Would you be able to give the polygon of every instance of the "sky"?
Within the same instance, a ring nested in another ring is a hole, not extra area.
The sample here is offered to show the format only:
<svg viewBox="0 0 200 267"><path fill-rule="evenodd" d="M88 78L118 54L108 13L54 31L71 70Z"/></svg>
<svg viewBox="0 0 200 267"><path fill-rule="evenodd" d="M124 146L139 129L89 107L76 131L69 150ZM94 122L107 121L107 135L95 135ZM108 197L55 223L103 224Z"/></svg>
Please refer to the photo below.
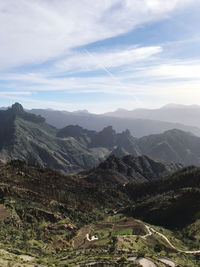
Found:
<svg viewBox="0 0 200 267"><path fill-rule="evenodd" d="M200 0L194 0L58 0L0 0L0 106L9 106L15 102L20 102L26 108L48 108L71 111L86 109L94 113L101 113L122 108L131 110L137 108L156 108L170 103L185 104L200 104Z"/></svg>

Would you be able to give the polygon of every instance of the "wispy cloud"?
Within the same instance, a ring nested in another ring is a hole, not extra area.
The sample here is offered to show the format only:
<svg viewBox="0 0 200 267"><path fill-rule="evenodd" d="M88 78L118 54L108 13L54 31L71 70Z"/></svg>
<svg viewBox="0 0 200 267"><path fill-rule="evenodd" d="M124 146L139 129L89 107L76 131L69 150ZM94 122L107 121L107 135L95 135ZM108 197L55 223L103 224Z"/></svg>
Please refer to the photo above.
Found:
<svg viewBox="0 0 200 267"><path fill-rule="evenodd" d="M145 38L140 42L127 41L120 43L124 35L131 31L132 39L135 33L133 29L145 27L146 23L152 24L158 21L170 20L170 17L193 4L198 4L199 0L100 0L79 0L75 1L67 0L17 0L0 1L0 98L22 101L28 105L51 107L62 109L70 108L70 109L91 107L91 111L109 108L109 103L114 107L118 106L125 107L129 105L141 106L140 101L145 104L148 97L155 103L162 103L162 99L166 102L176 102L176 98L183 102L199 97L200 80L199 76L200 66L200 59L195 60L186 60L170 57L167 53L175 44L185 46L193 39L186 39L163 41L159 34L159 41L155 43L145 43ZM111 97L108 102L98 104L88 101L81 104L81 99L77 96L77 102L70 104L65 94L103 94L107 96L120 96L115 102ZM66 104L64 99L52 101L49 95L56 93L66 97ZM119 43L112 42L108 45L104 45L105 38L118 37ZM94 49L88 48L96 46L92 42L104 41ZM121 96L126 96L126 102L120 101ZM189 94L188 90L193 93Z"/></svg>
<svg viewBox="0 0 200 267"><path fill-rule="evenodd" d="M126 82L124 78L112 71L113 68L121 68L124 66L128 66L140 62L144 62L147 60L153 60L153 57L161 52L162 48L158 46L153 47L139 47L118 49L114 51L104 51L92 53L86 50L81 53L72 54L66 59L61 61L59 60L53 65L48 67L48 70L29 73L4 73L0 80L6 82L7 89L11 89L15 83L15 89L24 89L30 91L59 91L63 90L69 92L79 93L86 92L91 92L112 93L116 93L120 92L125 94L133 88L132 84ZM100 70L103 74L95 76L90 75L83 77L79 77L81 72L82 73L88 72L98 70ZM75 77L66 77L62 74L68 74L80 74Z"/></svg>
<svg viewBox="0 0 200 267"><path fill-rule="evenodd" d="M101 69L103 66L107 68L112 68L121 67L125 65L128 65L142 61L150 59L152 56L162 52L162 48L159 46L154 46L150 47L143 47L135 48L129 47L125 48L117 49L113 51L93 52L88 52L86 49L81 52L72 53L71 55L67 57L63 60L56 63L56 69L62 71L66 71L66 73L69 71L93 71Z"/></svg>
<svg viewBox="0 0 200 267"><path fill-rule="evenodd" d="M128 0L105 0L101 1L93 0L74 1L66 0L41 0L31 0L27 1L23 0L9 0L5 1L0 1L0 42L1 46L0 53L0 67L1 69L24 64L36 64L66 54L73 48L125 33L144 23L151 21L155 21L169 15L173 11L195 1L193 0L167 0L163 1L155 0L136 0L132 1Z"/></svg>
<svg viewBox="0 0 200 267"><path fill-rule="evenodd" d="M140 75L142 76L158 78L159 79L196 79L200 80L200 75L199 77L200 69L200 62L196 61L180 61L176 62L173 62L151 67L147 70L141 71Z"/></svg>
<svg viewBox="0 0 200 267"><path fill-rule="evenodd" d="M123 77L129 79L131 74L134 73L134 78L140 79L142 78L146 80L144 81L160 81L162 80L168 83L170 83L170 81L174 82L174 80L177 80L177 82L188 80L193 81L200 81L200 75L199 77L200 69L200 60L176 60L162 59L160 60L154 61L154 64L144 65L139 68L134 68L134 66L129 67L125 68L123 72L124 73Z"/></svg>

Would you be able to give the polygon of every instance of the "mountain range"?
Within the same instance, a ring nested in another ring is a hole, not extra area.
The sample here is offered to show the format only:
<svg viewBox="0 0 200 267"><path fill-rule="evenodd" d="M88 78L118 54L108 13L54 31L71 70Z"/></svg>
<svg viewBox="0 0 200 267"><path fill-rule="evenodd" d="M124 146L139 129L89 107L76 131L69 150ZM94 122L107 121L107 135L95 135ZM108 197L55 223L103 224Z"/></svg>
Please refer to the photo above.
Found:
<svg viewBox="0 0 200 267"><path fill-rule="evenodd" d="M46 122L52 125L57 128L62 128L71 125L78 125L84 128L89 130L100 131L104 128L111 125L116 132L121 132L129 129L132 135L138 138L148 135L153 134L158 134L173 129L178 129L195 134L195 135L200 136L200 124L198 123L191 127L191 123L182 122L182 120L173 120L176 116L177 111L170 112L171 108L170 110L164 109L165 113L170 115L168 116L169 120L159 117L150 117L149 114L151 114L151 110L147 110L144 116L133 116L130 113L130 116L123 116L123 112L120 110L117 114L113 113L97 115L82 111L75 112L59 111L48 109L34 109L27 111L37 115L40 115L46 119ZM193 114L188 114L188 122L194 117L198 117L194 110ZM182 118L186 117L185 112Z"/></svg>
<svg viewBox="0 0 200 267"><path fill-rule="evenodd" d="M106 127L102 130L98 132L85 129L77 125L73 125L67 126L61 129L57 129L45 122L45 119L39 115L26 112L20 104L17 103L7 110L0 111L0 122L2 126L0 130L0 161L5 163L13 159L17 159L24 160L30 163L66 172L75 172L91 168L111 155L122 157L126 155L140 156L145 155L162 160L182 164L186 166L191 164L200 166L200 138L190 133L176 129L170 130L161 134L151 135L140 138L133 137L128 129L118 134L111 126Z"/></svg>

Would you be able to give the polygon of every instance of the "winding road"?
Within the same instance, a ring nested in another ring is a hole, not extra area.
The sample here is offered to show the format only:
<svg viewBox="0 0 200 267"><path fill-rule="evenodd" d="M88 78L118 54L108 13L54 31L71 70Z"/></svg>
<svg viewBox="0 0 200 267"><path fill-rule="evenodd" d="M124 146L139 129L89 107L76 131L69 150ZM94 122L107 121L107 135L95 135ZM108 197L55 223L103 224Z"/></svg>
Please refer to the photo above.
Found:
<svg viewBox="0 0 200 267"><path fill-rule="evenodd" d="M154 234L158 235L167 242L168 245L172 248L178 252L184 253L187 254L200 254L200 250L192 251L187 251L181 250L175 247L169 240L165 235L157 231L151 227L145 224L144 225L147 231L147 234L139 237L145 239L150 236ZM136 260L144 267L156 267L156 264L151 261L150 260L145 258L141 258L137 259L136 257L130 257L129 260ZM169 260L165 259L157 259L161 262L169 266L174 267L175 267L175 263ZM89 238L89 233L86 234L86 239L91 242L92 241L94 241Z"/></svg>
<svg viewBox="0 0 200 267"><path fill-rule="evenodd" d="M146 225L145 224L146 230L147 228L148 234L142 237L145 238L153 234L156 234L163 238L168 244L169 246L179 252L187 254L200 254L200 250L192 251L187 251L181 250L175 247L169 240L166 236L159 232L158 232L151 227L150 227Z"/></svg>

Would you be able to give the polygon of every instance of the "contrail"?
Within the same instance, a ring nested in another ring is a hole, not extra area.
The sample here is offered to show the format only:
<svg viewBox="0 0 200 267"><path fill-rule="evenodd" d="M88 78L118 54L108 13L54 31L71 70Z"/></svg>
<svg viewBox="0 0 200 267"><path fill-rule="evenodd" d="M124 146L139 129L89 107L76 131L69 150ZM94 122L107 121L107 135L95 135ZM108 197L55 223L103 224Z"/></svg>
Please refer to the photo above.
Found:
<svg viewBox="0 0 200 267"><path fill-rule="evenodd" d="M96 63L99 67L99 68L104 70L112 79L120 85L121 85L121 87L125 89L128 88L128 87L123 84L119 79L119 78L114 75L101 63L97 62L96 58L86 49L82 50L84 51L84 53L88 55L92 60L96 62ZM139 103L141 102L136 98L138 97L134 96L135 100Z"/></svg>
<svg viewBox="0 0 200 267"><path fill-rule="evenodd" d="M96 61L97 65L107 73L111 78L116 79L116 78L104 65L99 63L100 62L97 62L94 56L89 52L88 51L87 49L84 49L84 51L88 56L92 58L92 60Z"/></svg>

